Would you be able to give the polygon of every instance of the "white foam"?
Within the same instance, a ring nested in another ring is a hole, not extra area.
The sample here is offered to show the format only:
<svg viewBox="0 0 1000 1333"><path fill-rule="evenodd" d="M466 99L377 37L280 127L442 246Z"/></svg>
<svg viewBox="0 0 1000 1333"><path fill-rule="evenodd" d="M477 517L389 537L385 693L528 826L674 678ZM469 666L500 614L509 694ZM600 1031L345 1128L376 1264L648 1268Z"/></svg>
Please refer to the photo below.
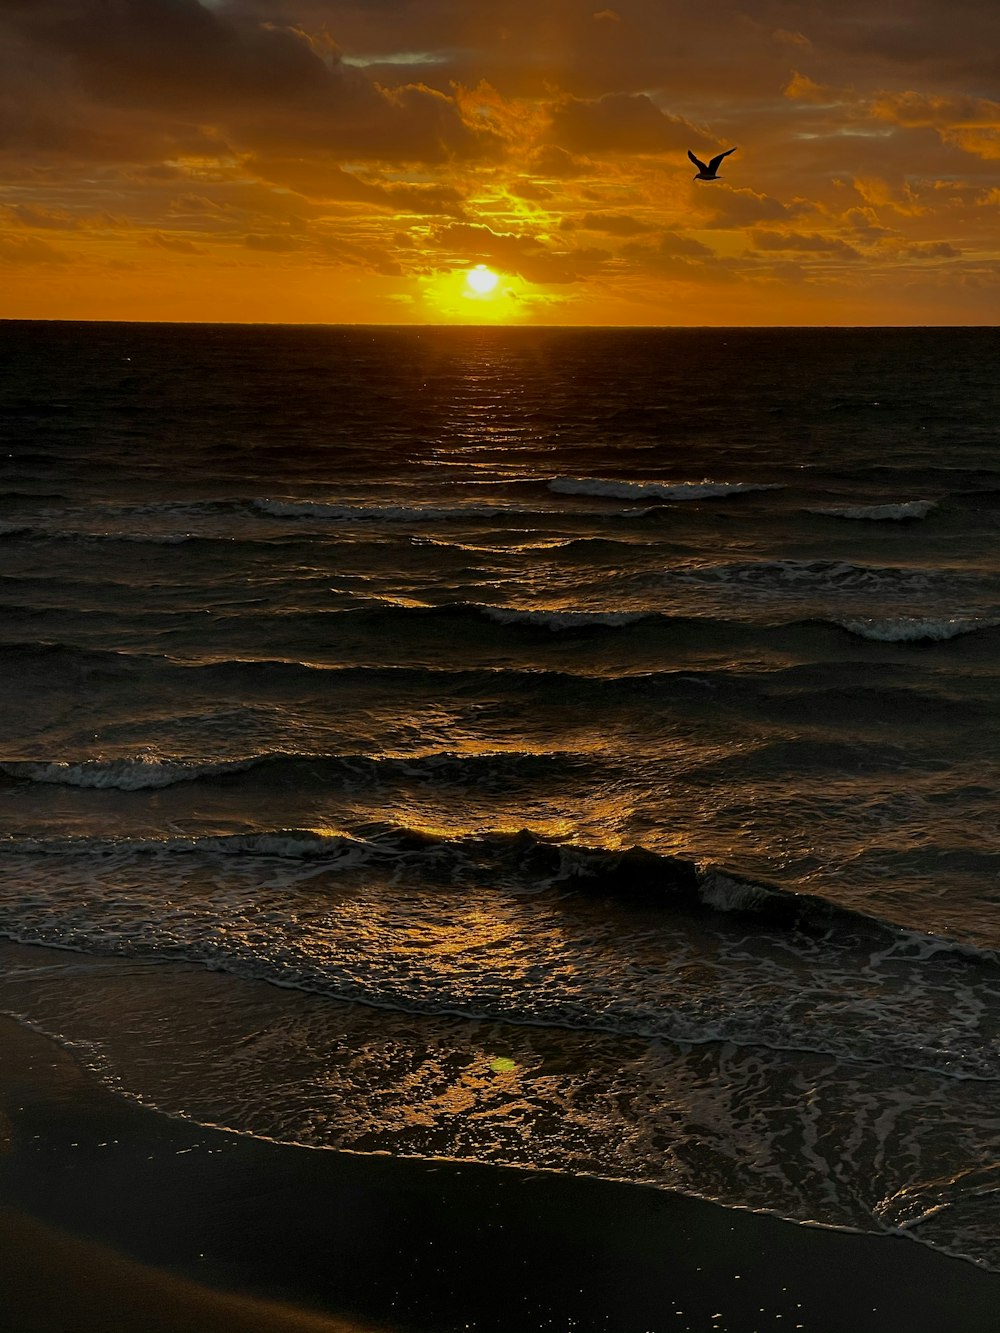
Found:
<svg viewBox="0 0 1000 1333"><path fill-rule="evenodd" d="M854 505L823 507L807 510L812 514L849 519L872 520L903 520L925 518L929 512L937 507L936 502L927 500L912 501L875 505Z"/></svg>
<svg viewBox="0 0 1000 1333"><path fill-rule="evenodd" d="M159 534L137 533L119 533L110 532L97 535L104 540L118 540L132 543L162 545L178 545L197 539L198 534L183 532L176 532Z"/></svg>
<svg viewBox="0 0 1000 1333"><path fill-rule="evenodd" d="M229 772L240 772L252 766L253 760L236 760L201 763L155 758L118 758L108 760L96 759L77 762L61 761L46 762L12 761L0 763L0 771L11 777L41 783L100 789L138 790L167 787L176 783Z"/></svg>
<svg viewBox="0 0 1000 1333"><path fill-rule="evenodd" d="M923 591L946 579L952 585L963 576L949 571L917 568L900 568L857 565L847 561L812 561L778 560L730 564L706 564L681 567L667 571L665 579L672 582L699 583L744 584L762 592L798 591L802 588L833 592L868 590Z"/></svg>
<svg viewBox="0 0 1000 1333"><path fill-rule="evenodd" d="M619 481L591 478L558 477L548 481L549 490L562 493L625 499L652 498L675 500L694 500L706 498L716 498L751 492L784 489L781 484L733 482L716 482L706 479L699 483L691 482L672 483Z"/></svg>
<svg viewBox="0 0 1000 1333"><path fill-rule="evenodd" d="M943 618L925 617L856 618L833 621L839 626L866 639L885 642L901 642L925 640L942 641L977 631L1000 626L1000 618L973 617Z"/></svg>

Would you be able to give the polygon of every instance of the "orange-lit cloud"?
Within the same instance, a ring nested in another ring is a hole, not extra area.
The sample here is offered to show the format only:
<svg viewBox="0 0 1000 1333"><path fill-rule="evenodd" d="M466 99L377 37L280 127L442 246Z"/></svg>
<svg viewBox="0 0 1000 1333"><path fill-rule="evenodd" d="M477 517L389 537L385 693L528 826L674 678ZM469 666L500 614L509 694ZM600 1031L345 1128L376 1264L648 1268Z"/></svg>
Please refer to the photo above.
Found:
<svg viewBox="0 0 1000 1333"><path fill-rule="evenodd" d="M715 0L624 0L607 7L568 0L173 0L4 0L0 6L0 316L380 322L501 319L579 323L993 322L1000 291L1000 69L1000 10L993 0L909 0L904 13L895 0L748 0L737 9ZM717 182L695 182L686 149L704 155L736 145ZM495 300L471 301L463 274L479 263L501 275Z"/></svg>

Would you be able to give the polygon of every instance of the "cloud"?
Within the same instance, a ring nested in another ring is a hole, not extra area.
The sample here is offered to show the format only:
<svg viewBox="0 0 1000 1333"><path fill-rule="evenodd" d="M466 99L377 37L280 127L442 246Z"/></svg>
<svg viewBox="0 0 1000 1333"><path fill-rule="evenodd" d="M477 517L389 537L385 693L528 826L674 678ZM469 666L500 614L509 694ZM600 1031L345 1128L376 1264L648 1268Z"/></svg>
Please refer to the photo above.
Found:
<svg viewBox="0 0 1000 1333"><path fill-rule="evenodd" d="M580 220L578 225L588 230L606 233L610 235L629 236L656 230L655 224L624 214L596 214L588 211Z"/></svg>
<svg viewBox="0 0 1000 1333"><path fill-rule="evenodd" d="M250 249L272 253L285 253L302 249L305 243L303 237L286 234L271 233L273 234L248 234L243 239L243 244Z"/></svg>
<svg viewBox="0 0 1000 1333"><path fill-rule="evenodd" d="M515 197L531 202L542 203L555 197L555 192L551 189L537 181L522 177L508 183L507 188L508 193Z"/></svg>
<svg viewBox="0 0 1000 1333"><path fill-rule="evenodd" d="M484 263L533 283L558 285L575 283L601 269L611 257L610 252L596 248L565 250L553 249L537 236L530 233L497 233L487 226L470 224L453 224L436 231L434 239L442 255L442 267L455 267L465 264Z"/></svg>
<svg viewBox="0 0 1000 1333"><path fill-rule="evenodd" d="M955 259L961 257L962 250L946 241L895 241L888 243L896 253L904 257L929 260L936 259Z"/></svg>
<svg viewBox="0 0 1000 1333"><path fill-rule="evenodd" d="M169 250L176 253L196 255L204 253L204 249L183 236L159 232L154 232L143 238L145 244Z"/></svg>
<svg viewBox="0 0 1000 1333"><path fill-rule="evenodd" d="M609 94L596 100L568 98L554 104L551 109L551 141L571 153L600 154L663 153L701 139L702 135L683 118L666 114L646 95Z"/></svg>
<svg viewBox="0 0 1000 1333"><path fill-rule="evenodd" d="M665 233L659 242L658 251L663 257L677 258L675 257L703 259L716 257L711 248L691 237L674 232Z"/></svg>
<svg viewBox="0 0 1000 1333"><path fill-rule="evenodd" d="M367 177L317 156L280 158L251 155L243 160L242 167L262 181L290 189L312 201L347 201L362 202L395 212L408 212L420 215L448 215L460 217L464 214L462 193L453 186L430 183L387 182L383 179Z"/></svg>
<svg viewBox="0 0 1000 1333"><path fill-rule="evenodd" d="M751 234L752 247L759 251L773 251L811 253L823 255L833 255L841 258L860 259L861 255L857 248L839 238L826 236L815 233L780 233L755 229Z"/></svg>
<svg viewBox="0 0 1000 1333"><path fill-rule="evenodd" d="M818 105L828 104L838 100L837 95L828 87L822 86L807 76L795 71L791 78L782 90L785 97L791 100Z"/></svg>
<svg viewBox="0 0 1000 1333"><path fill-rule="evenodd" d="M899 215L914 217L927 212L926 206L920 202L911 186L907 182L898 187L879 177L857 177L853 183L854 189L866 204L877 207L889 208Z"/></svg>
<svg viewBox="0 0 1000 1333"><path fill-rule="evenodd" d="M32 266L37 265L56 266L69 265L73 260L73 256L43 240L36 237L0 232L0 265Z"/></svg>
<svg viewBox="0 0 1000 1333"><path fill-rule="evenodd" d="M749 189L721 189L717 186L711 186L714 192L709 207L711 220L708 225L717 228L735 228L749 226L758 223L791 219L805 211L808 206L798 201L792 205L787 205L775 198Z"/></svg>
<svg viewBox="0 0 1000 1333"><path fill-rule="evenodd" d="M1000 128L1000 103L988 99L968 96L930 95L910 91L895 93L880 93L869 102L870 113L876 118L904 126L932 126L936 128Z"/></svg>
<svg viewBox="0 0 1000 1333"><path fill-rule="evenodd" d="M595 165L591 159L572 153L556 144L545 144L529 153L525 160L525 166L543 179L567 180L592 174L595 170Z"/></svg>
<svg viewBox="0 0 1000 1333"><path fill-rule="evenodd" d="M674 281L717 284L741 281L747 267L745 261L728 257L722 257L694 238L678 233L666 233L655 246L645 241L630 242L622 249L622 257L628 260L633 270L650 278L665 278Z"/></svg>
<svg viewBox="0 0 1000 1333"><path fill-rule="evenodd" d="M31 228L63 230L74 230L84 225L84 218L65 209L46 207L40 204L22 203L16 203L1 206L0 216L10 224Z"/></svg>
<svg viewBox="0 0 1000 1333"><path fill-rule="evenodd" d="M384 88L362 72L346 67L336 48L292 25L241 21L192 0L52 0L38 7L17 3L4 15L9 33L58 73L57 82L81 98L87 113L75 147L85 149L87 135L99 139L100 111L111 108L132 113L126 138L153 151L156 137L176 138L196 125L212 125L217 148L228 143L245 150L294 144L321 145L331 157L430 162L496 157L503 145L490 125L466 123L453 95L417 82ZM59 114L44 135L58 146ZM69 104L61 112L67 130L74 108ZM46 102L35 88L32 102Z"/></svg>

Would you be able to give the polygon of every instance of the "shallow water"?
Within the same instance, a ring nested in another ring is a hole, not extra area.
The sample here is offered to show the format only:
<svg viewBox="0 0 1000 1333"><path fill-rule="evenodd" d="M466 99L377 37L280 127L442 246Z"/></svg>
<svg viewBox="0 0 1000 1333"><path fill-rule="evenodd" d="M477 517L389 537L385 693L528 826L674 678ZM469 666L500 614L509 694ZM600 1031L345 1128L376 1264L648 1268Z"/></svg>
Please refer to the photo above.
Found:
<svg viewBox="0 0 1000 1333"><path fill-rule="evenodd" d="M994 330L568 331L189 328L3 324L0 328L9 455L0 500L2 700L0 704L0 929L8 938L0 1006L73 1043L112 1086L178 1115L291 1141L546 1166L650 1182L795 1218L874 1231L904 1227L931 1244L1000 1267L991 1201L1000 1151L1000 902L997 828L1000 473Z"/></svg>

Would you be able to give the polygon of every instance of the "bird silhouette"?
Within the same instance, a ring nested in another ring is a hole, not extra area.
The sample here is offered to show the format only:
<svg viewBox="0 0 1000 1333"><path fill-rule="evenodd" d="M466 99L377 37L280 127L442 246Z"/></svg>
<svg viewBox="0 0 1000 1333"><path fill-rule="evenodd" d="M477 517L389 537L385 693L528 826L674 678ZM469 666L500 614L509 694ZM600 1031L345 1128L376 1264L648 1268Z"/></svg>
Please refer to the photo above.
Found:
<svg viewBox="0 0 1000 1333"><path fill-rule="evenodd" d="M688 150L688 157L698 168L698 175L692 179L699 180L718 180L718 169L724 158L736 151L735 147L713 157L707 165Z"/></svg>

